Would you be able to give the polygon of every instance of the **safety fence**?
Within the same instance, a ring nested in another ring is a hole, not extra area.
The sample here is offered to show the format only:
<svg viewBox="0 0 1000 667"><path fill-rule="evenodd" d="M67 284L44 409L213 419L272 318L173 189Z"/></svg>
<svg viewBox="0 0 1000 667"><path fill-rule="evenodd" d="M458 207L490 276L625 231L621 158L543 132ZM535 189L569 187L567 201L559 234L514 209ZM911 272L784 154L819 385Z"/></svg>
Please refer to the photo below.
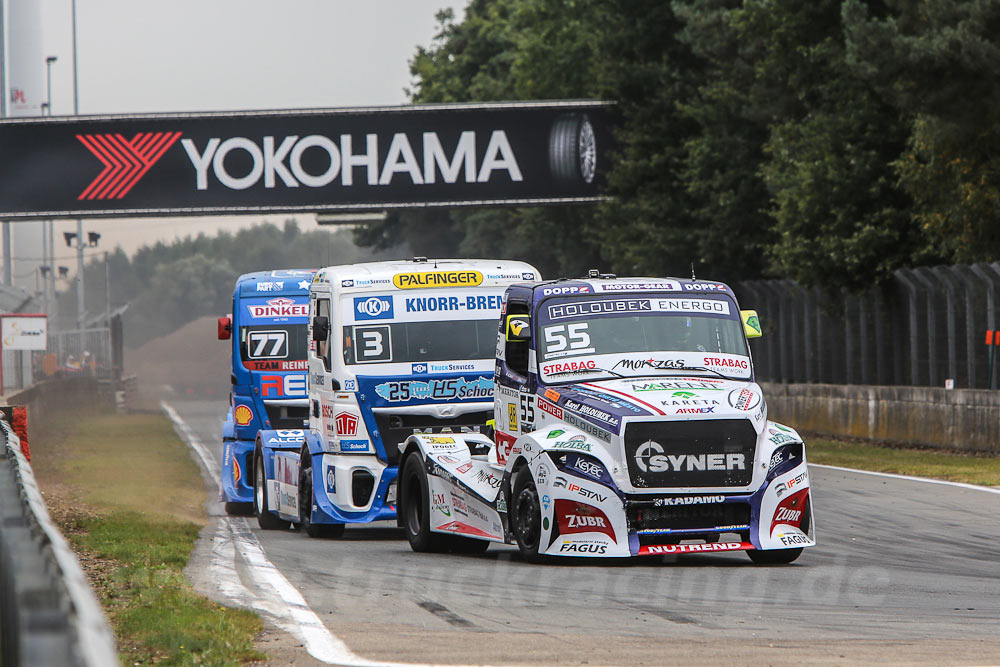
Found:
<svg viewBox="0 0 1000 667"><path fill-rule="evenodd" d="M31 386L38 381L54 378L81 377L85 376L116 379L120 378L123 365L123 342L120 316L112 319L110 326L77 330L67 330L48 333L47 349L38 351L16 350L3 350L0 368L0 393L4 394Z"/></svg>
<svg viewBox="0 0 1000 667"><path fill-rule="evenodd" d="M997 299L1000 288L1000 262L989 264L959 265L896 270L889 281L860 293L831 294L820 288L807 289L787 280L744 281L734 286L742 308L757 309L765 335L751 342L758 377L763 381L842 384L944 386L971 388L999 388L1000 340Z"/></svg>
<svg viewBox="0 0 1000 667"><path fill-rule="evenodd" d="M0 657L4 667L27 665L77 665L85 667L100 667L119 664L111 630L76 557L49 516L29 463L21 449L20 439L6 420L0 420L0 514Z"/></svg>

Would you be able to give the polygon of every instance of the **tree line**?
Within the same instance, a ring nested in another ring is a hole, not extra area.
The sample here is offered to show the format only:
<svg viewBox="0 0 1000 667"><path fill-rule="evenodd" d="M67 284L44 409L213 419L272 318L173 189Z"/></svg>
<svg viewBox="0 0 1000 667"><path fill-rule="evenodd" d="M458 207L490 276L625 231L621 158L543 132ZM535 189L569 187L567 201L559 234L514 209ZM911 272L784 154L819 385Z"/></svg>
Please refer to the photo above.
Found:
<svg viewBox="0 0 1000 667"><path fill-rule="evenodd" d="M614 100L620 114L619 147L608 172L610 201L598 206L400 212L355 231L359 244L384 249L405 238L416 254L521 258L540 267L546 276L577 275L594 266L622 274L687 275L693 263L700 276L729 281L767 277L791 278L809 286L856 290L880 281L901 266L994 260L1000 250L998 171L1000 164L1000 104L1000 0L936 0L932 2L841 0L471 0L459 22L449 10L438 13L438 34L431 45L418 48L410 63L413 103L585 98Z"/></svg>
<svg viewBox="0 0 1000 667"><path fill-rule="evenodd" d="M303 232L292 218L279 227L272 224L261 224L232 233L224 231L213 237L202 234L141 247L131 259L120 247L107 255L107 268L103 258L93 259L85 266L84 281L86 310L91 318L107 310L106 282L110 284L110 304L112 311L127 303L128 307L123 316L126 345L135 348L153 338L171 333L191 321L207 315L221 316L231 311L235 281L240 274L261 270L318 268L329 265L370 261L405 256L405 248L374 252L356 246L348 230L319 230ZM76 291L72 285L58 296L60 330L76 329Z"/></svg>

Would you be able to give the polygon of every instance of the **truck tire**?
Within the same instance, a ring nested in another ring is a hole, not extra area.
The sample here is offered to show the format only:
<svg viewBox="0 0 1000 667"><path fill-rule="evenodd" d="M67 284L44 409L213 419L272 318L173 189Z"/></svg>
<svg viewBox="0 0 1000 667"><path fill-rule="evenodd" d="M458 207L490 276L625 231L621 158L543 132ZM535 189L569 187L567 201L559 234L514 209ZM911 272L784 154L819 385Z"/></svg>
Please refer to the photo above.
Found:
<svg viewBox="0 0 1000 667"><path fill-rule="evenodd" d="M556 118L550 130L549 145L549 154L550 172L553 179L558 185L568 185L589 184L593 181L596 171L596 144L593 128L588 117L584 114L575 113L562 115Z"/></svg>
<svg viewBox="0 0 1000 667"><path fill-rule="evenodd" d="M453 536L432 532L430 528L430 501L429 484L422 458L419 452L412 452L405 460L402 471L398 510L403 512L403 526L412 550L416 552L441 552L449 550Z"/></svg>
<svg viewBox="0 0 1000 667"><path fill-rule="evenodd" d="M264 464L262 455L259 451L255 453L254 470L254 509L259 527L264 530L274 530L286 527L288 523L282 520L268 510L267 487L265 480Z"/></svg>
<svg viewBox="0 0 1000 667"><path fill-rule="evenodd" d="M542 562L545 558L539 555L542 525L541 506L536 487L529 468L525 465L515 475L511 493L511 507L510 520L512 524L512 529L519 549L523 557L530 562Z"/></svg>
<svg viewBox="0 0 1000 667"><path fill-rule="evenodd" d="M311 516L313 501L313 483L311 457L307 457L301 461L299 474L298 497L298 504L300 523L306 534L312 538L338 538L344 535L345 524L315 524L311 522Z"/></svg>
<svg viewBox="0 0 1000 667"><path fill-rule="evenodd" d="M760 565L770 565L787 564L793 562L801 555L803 548L795 548L793 549L761 550L748 550L747 554L754 563Z"/></svg>

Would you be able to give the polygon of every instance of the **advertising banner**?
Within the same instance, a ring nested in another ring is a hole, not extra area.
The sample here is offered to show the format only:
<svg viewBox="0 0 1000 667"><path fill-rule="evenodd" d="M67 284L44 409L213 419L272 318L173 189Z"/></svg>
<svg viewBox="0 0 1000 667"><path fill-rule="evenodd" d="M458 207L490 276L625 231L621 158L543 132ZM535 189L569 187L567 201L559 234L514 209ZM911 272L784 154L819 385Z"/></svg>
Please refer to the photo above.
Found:
<svg viewBox="0 0 1000 667"><path fill-rule="evenodd" d="M258 112L0 120L0 220L58 217L271 212L308 212L474 205L519 205L599 200L613 147L613 106L603 102L572 101L364 108L323 111Z"/></svg>
<svg viewBox="0 0 1000 667"><path fill-rule="evenodd" d="M0 316L0 340L3 350L39 350L43 351L47 349L47 318L43 315L5 315Z"/></svg>

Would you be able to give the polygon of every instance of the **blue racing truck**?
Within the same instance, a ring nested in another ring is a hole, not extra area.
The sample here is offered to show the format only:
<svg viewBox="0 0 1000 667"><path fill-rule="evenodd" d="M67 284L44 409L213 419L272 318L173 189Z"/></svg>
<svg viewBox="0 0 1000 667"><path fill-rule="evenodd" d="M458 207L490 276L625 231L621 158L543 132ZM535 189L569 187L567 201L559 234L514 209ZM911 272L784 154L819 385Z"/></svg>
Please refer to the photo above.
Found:
<svg viewBox="0 0 1000 667"><path fill-rule="evenodd" d="M246 514L252 510L253 494L251 471L253 453L258 431L262 429L286 430L303 428L308 418L307 381L308 317L309 289L315 270L262 271L241 275L236 283L231 314L218 319L218 339L232 341L230 406L223 427L223 448L221 494L228 514Z"/></svg>
<svg viewBox="0 0 1000 667"><path fill-rule="evenodd" d="M536 268L522 262L490 260L437 260L415 259L329 267L317 271L310 290L308 335L303 334L308 370L308 428L297 430L274 425L258 432L253 464L254 508L261 529L301 526L311 536L341 536L345 524L396 518L395 501L399 444L418 432L442 442L453 442L451 434L481 432L492 417L496 332L507 285L540 278Z"/></svg>

